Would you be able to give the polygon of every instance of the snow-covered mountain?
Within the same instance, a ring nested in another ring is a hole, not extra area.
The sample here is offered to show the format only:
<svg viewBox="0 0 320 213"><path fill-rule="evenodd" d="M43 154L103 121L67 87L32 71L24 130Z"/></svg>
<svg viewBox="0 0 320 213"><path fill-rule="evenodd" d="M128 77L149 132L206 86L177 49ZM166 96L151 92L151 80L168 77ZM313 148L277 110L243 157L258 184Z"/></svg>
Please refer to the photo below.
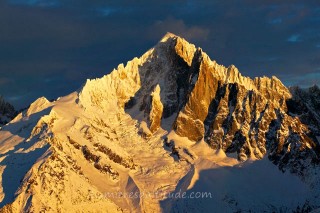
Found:
<svg viewBox="0 0 320 213"><path fill-rule="evenodd" d="M253 79L242 76L235 66L225 67L210 59L208 55L182 38L168 32L158 44L139 58L135 58L125 65L121 64L109 74L101 78L87 81L80 90L52 102L43 97L33 103L0 131L0 170L1 174L0 203L3 212L213 212L307 212L320 207L318 197L320 193L319 173L320 141L319 119L319 87L313 87L308 91L297 88L287 89L278 78L261 77Z"/></svg>
<svg viewBox="0 0 320 213"><path fill-rule="evenodd" d="M2 96L0 94L0 127L5 124L12 120L16 115L17 114L14 108L10 103L6 102Z"/></svg>

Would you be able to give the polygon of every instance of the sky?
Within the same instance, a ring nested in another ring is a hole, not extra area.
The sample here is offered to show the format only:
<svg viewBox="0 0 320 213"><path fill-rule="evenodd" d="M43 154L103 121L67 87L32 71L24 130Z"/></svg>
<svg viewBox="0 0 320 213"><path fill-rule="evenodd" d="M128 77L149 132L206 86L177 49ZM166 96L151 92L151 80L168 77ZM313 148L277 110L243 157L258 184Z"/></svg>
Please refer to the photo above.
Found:
<svg viewBox="0 0 320 213"><path fill-rule="evenodd" d="M80 88L88 78L97 78L109 73L118 65L141 55L156 44L166 32L171 32L180 36L200 47L214 60L223 65L227 66L234 64L242 74L251 77L276 75L287 86L298 85L304 87L320 84L320 0L262 0L258 1L254 0L200 0L175 1L163 0L147 1L139 0L135 1L81 0L0 0L0 93L18 109L27 106L41 95L51 99L66 95Z"/></svg>

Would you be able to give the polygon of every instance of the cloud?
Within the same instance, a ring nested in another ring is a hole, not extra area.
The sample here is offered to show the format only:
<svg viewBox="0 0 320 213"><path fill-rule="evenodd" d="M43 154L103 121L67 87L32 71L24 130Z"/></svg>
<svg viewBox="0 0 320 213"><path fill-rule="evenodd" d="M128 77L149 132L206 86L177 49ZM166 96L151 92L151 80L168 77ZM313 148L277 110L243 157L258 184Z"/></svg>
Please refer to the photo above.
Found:
<svg viewBox="0 0 320 213"><path fill-rule="evenodd" d="M155 23L151 25L147 31L148 36L151 38L159 38L159 35L163 35L167 32L170 32L185 38L186 39L192 41L203 41L207 40L208 36L209 36L210 30L205 28L201 26L187 26L183 20L176 19L172 17L169 17L164 20L159 21L155 21Z"/></svg>
<svg viewBox="0 0 320 213"><path fill-rule="evenodd" d="M295 35L291 35L287 40L289 42L295 43L296 42L300 42L301 41L301 37L300 34L293 34Z"/></svg>
<svg viewBox="0 0 320 213"><path fill-rule="evenodd" d="M57 0L9 0L9 3L15 5L24 5L28 6L45 7L56 7L60 5L60 2Z"/></svg>
<svg viewBox="0 0 320 213"><path fill-rule="evenodd" d="M16 96L10 96L8 99L8 101L13 102L18 101L22 99L25 99L26 98L26 94L22 94L24 95Z"/></svg>
<svg viewBox="0 0 320 213"><path fill-rule="evenodd" d="M8 78L4 77L0 77L0 86L4 86L10 84L8 83L12 82L12 80Z"/></svg>
<svg viewBox="0 0 320 213"><path fill-rule="evenodd" d="M118 10L117 8L109 7L100 7L95 10L99 13L97 14L99 14L103 16L108 16L118 11Z"/></svg>
<svg viewBox="0 0 320 213"><path fill-rule="evenodd" d="M283 83L287 84L287 85L304 87L306 88L311 86L312 85L320 85L320 68L319 66L318 71L314 72L308 73L303 74L303 78L302 76L292 75L283 76L281 79L282 79Z"/></svg>
<svg viewBox="0 0 320 213"><path fill-rule="evenodd" d="M283 21L283 19L279 17L278 18L274 18L274 19L268 21L269 24L281 24Z"/></svg>

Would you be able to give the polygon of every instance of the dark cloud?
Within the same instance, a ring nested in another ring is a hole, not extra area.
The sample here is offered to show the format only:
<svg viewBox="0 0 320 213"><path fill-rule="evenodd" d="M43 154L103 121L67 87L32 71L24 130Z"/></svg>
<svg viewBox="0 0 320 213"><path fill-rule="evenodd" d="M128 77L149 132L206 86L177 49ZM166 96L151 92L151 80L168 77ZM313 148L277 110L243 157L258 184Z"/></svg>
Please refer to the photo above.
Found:
<svg viewBox="0 0 320 213"><path fill-rule="evenodd" d="M60 2L56 0L9 0L8 3L14 5L23 5L30 6L47 7L57 7L61 4L58 3Z"/></svg>
<svg viewBox="0 0 320 213"><path fill-rule="evenodd" d="M64 95L77 89L84 83L85 79L99 77L110 72L117 65L142 54L151 47L168 31L178 34L201 47L218 63L226 65L235 64L243 74L248 76L277 75L287 86L299 84L303 86L307 86L320 83L319 69L320 41L320 4L318 0L303 1L299 0L265 0L261 1L251 0L235 0L225 1L211 0L199 1L191 0L169 1L143 1L69 0L0 0L0 93L19 107L23 107L39 96L44 96L51 98Z"/></svg>

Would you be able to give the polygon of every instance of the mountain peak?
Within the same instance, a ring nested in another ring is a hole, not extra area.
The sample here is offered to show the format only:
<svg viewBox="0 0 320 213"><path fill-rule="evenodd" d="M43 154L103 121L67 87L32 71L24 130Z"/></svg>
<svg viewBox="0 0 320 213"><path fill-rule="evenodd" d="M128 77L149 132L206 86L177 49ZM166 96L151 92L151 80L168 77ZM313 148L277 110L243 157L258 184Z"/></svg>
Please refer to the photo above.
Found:
<svg viewBox="0 0 320 213"><path fill-rule="evenodd" d="M26 115L28 116L30 115L38 112L41 111L50 105L50 101L48 100L44 97L41 97L39 98L32 103L28 109Z"/></svg>
<svg viewBox="0 0 320 213"><path fill-rule="evenodd" d="M173 38L180 37L170 32L167 32L162 38L160 41L163 42L167 41L169 38Z"/></svg>

